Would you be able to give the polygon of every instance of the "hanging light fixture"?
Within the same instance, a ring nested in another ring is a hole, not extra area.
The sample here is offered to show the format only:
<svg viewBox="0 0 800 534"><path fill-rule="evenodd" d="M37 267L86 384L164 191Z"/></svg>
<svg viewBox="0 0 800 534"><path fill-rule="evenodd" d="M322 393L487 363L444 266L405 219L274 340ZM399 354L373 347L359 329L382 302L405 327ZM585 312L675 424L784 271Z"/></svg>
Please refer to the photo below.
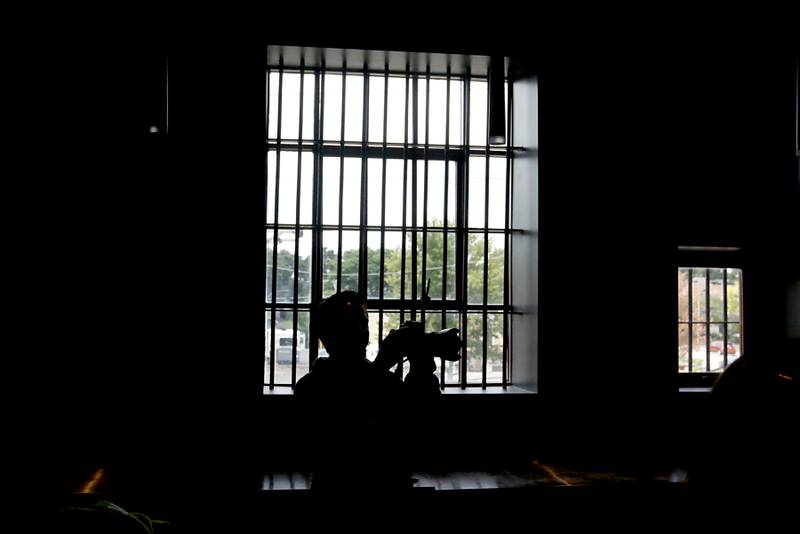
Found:
<svg viewBox="0 0 800 534"><path fill-rule="evenodd" d="M506 141L505 110L504 69L504 58L499 56L491 57L488 74L489 110L488 108L489 124L488 134L490 145L504 145Z"/></svg>

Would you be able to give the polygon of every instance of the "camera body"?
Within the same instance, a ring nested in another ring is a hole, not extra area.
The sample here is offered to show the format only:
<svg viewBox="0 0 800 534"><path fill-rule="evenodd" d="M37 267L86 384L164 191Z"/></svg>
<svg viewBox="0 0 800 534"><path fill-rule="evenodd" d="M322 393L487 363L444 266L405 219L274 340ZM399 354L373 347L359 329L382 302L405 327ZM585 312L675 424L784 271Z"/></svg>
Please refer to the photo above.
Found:
<svg viewBox="0 0 800 534"><path fill-rule="evenodd" d="M379 353L375 360L375 364L388 369L407 358L411 365L412 372L416 369L421 370L436 369L434 358L442 358L449 361L459 361L462 342L457 328L453 328L430 332L425 332L422 323L414 321L406 321L397 330L391 330L388 336L384 339Z"/></svg>

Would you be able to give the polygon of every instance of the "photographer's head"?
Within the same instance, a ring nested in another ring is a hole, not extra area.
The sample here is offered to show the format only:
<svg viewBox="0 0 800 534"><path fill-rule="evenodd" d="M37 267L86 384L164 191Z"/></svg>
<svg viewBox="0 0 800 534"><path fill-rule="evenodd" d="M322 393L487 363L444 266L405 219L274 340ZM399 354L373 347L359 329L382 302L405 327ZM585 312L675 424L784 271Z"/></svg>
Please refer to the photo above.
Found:
<svg viewBox="0 0 800 534"><path fill-rule="evenodd" d="M350 358L365 358L365 350L369 340L369 333L367 307L365 302L358 293L351 291L342 291L322 300L317 307L313 319L313 324L319 338L322 342L331 358L343 359Z"/></svg>

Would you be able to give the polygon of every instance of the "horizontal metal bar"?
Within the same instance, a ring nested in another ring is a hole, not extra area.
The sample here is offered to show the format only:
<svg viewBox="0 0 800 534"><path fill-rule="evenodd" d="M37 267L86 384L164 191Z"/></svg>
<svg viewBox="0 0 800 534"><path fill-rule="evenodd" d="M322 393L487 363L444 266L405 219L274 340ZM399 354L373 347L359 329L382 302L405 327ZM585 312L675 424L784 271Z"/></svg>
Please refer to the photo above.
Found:
<svg viewBox="0 0 800 534"><path fill-rule="evenodd" d="M490 234L517 233L523 233L526 231L519 229L512 229L506 230L502 228L491 228L487 229L479 228L471 228L465 229L448 226L446 227L448 234L455 234L461 232L468 234L482 234L487 231ZM340 226L335 224L314 225L312 224L300 224L299 230L327 230L336 231L340 229L347 231L359 231L362 227L355 225L344 225ZM440 232L445 230L445 226L434 226L430 225L426 227L420 226L388 226L382 227L387 231L419 231L428 230L434 232ZM294 224L285 223L277 224L278 230L293 230L296 228ZM364 228L368 231L379 231L383 228L377 225L369 225ZM265 229L274 229L277 225L266 223Z"/></svg>
<svg viewBox="0 0 800 534"><path fill-rule="evenodd" d="M509 157L513 151L505 148L491 148L487 150L486 146L472 146L465 149L463 145L429 144L428 149L429 160L446 160L457 161L466 155L471 156ZM320 151L324 157L339 157L340 141L304 141L300 142L296 139L279 139L271 138L266 141L267 150L274 150L280 145L282 151L294 152L300 149L304 151ZM379 142L362 143L358 142L345 142L343 149L345 157L361 157L361 150L366 149L367 157L378 159L382 158L383 143ZM386 143L386 159L403 159L403 143ZM416 157L420 160L424 158L425 145L421 143L416 144L409 142L406 154L408 158Z"/></svg>
<svg viewBox="0 0 800 534"><path fill-rule="evenodd" d="M462 311L473 313L490 312L516 314L520 313L501 304L466 304L450 300L445 301L437 300L432 300L424 303L418 300L416 302L410 299L385 299L382 303L383 310L388 312L413 309L418 311L425 310L449 311L455 313ZM311 302L294 304L288 301L282 301L274 303L265 303L264 310L274 309L287 311L300 310L309 310L312 306ZM381 304L380 299L367 299L367 308L376 311Z"/></svg>
<svg viewBox="0 0 800 534"><path fill-rule="evenodd" d="M384 70L373 69L368 67L366 72L370 76L378 76L383 77L388 73L389 78L405 78L410 74L426 74L425 69L413 69L409 71L392 69ZM306 66L302 71L306 73L315 73L319 72L334 76L341 75L343 69L339 68L331 71L325 71L324 67ZM366 71L362 68L347 68L343 70L349 75L363 75ZM430 79L435 80L446 80L448 76L446 73L437 73L433 70L430 74ZM299 74L300 70L294 67L282 67L280 68L284 73ZM488 77L484 75L470 75L470 80L483 81L487 81ZM450 74L451 80L463 81L465 76L457 74ZM274 70L278 68L277 64L268 64L266 68Z"/></svg>

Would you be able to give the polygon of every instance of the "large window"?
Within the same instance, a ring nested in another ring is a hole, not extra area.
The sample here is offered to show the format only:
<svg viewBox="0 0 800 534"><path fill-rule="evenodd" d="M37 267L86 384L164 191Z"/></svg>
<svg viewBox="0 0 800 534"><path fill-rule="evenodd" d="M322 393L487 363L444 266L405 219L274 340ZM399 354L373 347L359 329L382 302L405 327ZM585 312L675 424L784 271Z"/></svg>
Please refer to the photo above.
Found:
<svg viewBox="0 0 800 534"><path fill-rule="evenodd" d="M678 272L678 363L679 373L684 376L683 384L708 385L711 380L742 354L742 340L741 287L742 271L736 268L712 267L679 267Z"/></svg>
<svg viewBox="0 0 800 534"><path fill-rule="evenodd" d="M327 354L309 328L311 305L337 291L349 289L366 295L370 312L369 359L375 358L381 338L405 320L422 321L428 331L458 326L467 345L459 362L437 362L442 387L481 387L510 384L510 320L509 283L511 171L511 145L489 146L487 140L488 89L485 75L434 73L427 67L401 71L346 65L332 70L323 65L286 67L282 58L267 71L266 226L265 387L293 386L316 359ZM513 97L506 86L507 119Z"/></svg>

